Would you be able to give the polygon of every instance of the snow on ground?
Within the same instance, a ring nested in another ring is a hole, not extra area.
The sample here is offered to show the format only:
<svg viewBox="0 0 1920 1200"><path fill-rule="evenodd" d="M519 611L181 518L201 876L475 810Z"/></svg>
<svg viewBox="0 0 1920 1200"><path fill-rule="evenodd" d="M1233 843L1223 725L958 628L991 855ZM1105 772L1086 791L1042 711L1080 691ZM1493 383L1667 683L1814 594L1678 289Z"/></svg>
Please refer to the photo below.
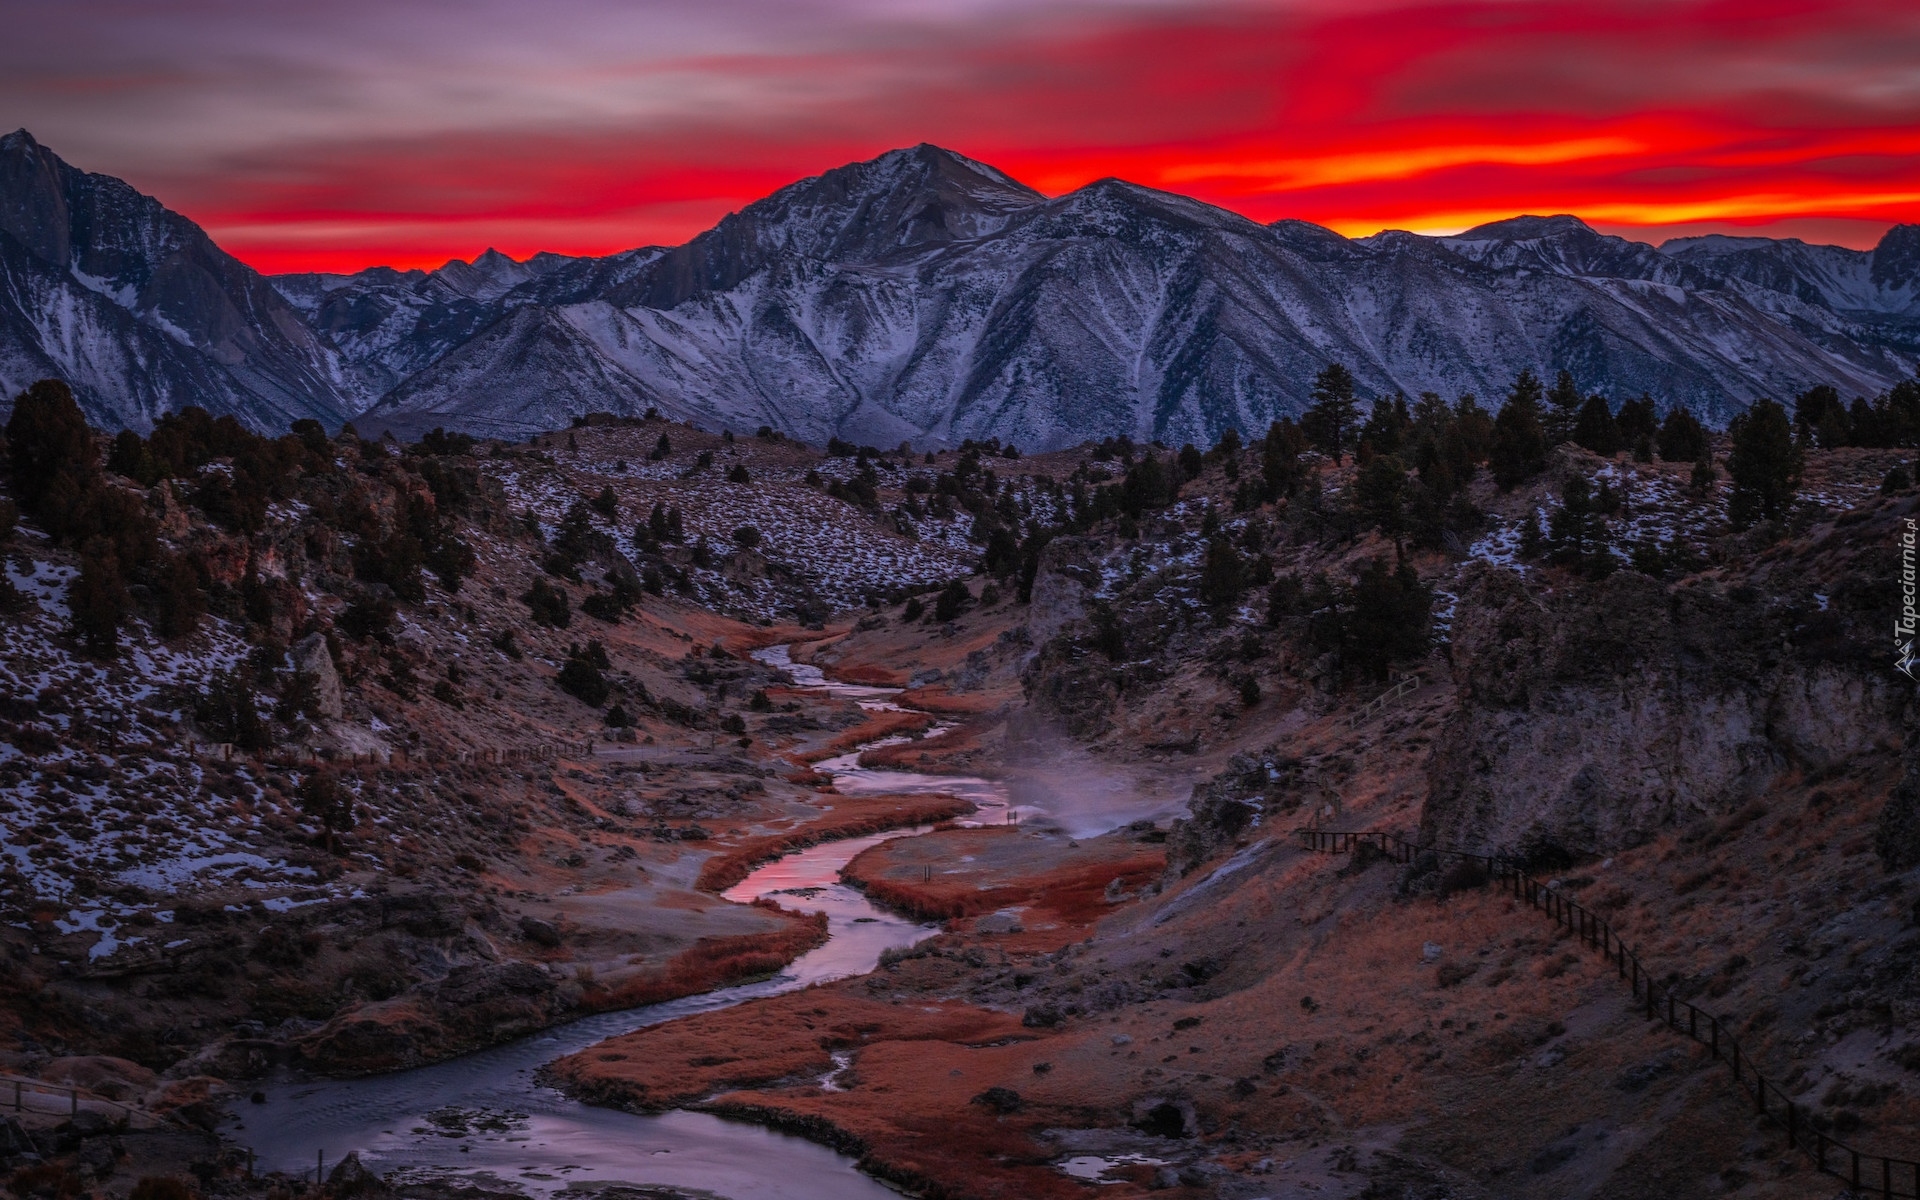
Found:
<svg viewBox="0 0 1920 1200"><path fill-rule="evenodd" d="M637 474L584 477L569 470L522 460L487 460L514 512L532 511L547 536L555 533L569 508L611 484L621 499L620 518L611 522L595 512L594 523L629 560L641 561L632 536L657 501L681 510L687 546L703 539L715 557L713 568L690 568L701 594L716 606L770 619L791 611L791 603L771 581L725 571L725 560L736 552L733 532L748 525L760 532L759 554L801 580L827 605L843 609L863 605L869 594L931 589L973 571L979 551L965 536L972 517L943 520L928 518L914 522L916 537L907 537L889 527L886 514L873 514L799 483L774 482L761 475L750 485L727 483L719 466L663 480Z"/></svg>
<svg viewBox="0 0 1920 1200"><path fill-rule="evenodd" d="M0 917L24 928L41 919L61 933L96 933L89 959L103 959L148 939L131 928L170 920L173 896L211 886L242 886L268 893L264 901L296 903L325 892L311 868L288 862L263 827L263 815L290 826L300 818L288 802L269 795L254 768L244 762L216 768L187 754L179 721L195 695L241 662L248 647L220 619L207 617L200 632L176 644L161 643L138 621L123 632L121 658L102 664L81 657L67 629L66 590L78 572L46 560L9 561L7 575L36 605L0 626L0 694L11 698L12 734L0 742ZM73 735L81 729L96 743L108 732L118 753L111 757L92 754Z"/></svg>

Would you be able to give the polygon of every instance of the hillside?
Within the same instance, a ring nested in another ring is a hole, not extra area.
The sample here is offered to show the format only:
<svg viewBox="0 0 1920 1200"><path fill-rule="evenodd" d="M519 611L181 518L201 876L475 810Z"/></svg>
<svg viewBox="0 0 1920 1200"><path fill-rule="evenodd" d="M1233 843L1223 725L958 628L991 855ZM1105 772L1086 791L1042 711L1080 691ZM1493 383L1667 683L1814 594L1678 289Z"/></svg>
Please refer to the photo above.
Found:
<svg viewBox="0 0 1920 1200"><path fill-rule="evenodd" d="M8 426L0 814L0 1068L130 1124L41 1112L0 1123L11 1187L124 1194L143 1173L197 1174L221 1194L282 1195L293 1178L245 1179L245 1154L320 1078L393 1072L600 1014L747 981L757 988L563 1056L543 1075L577 1097L633 1112L718 1113L802 1134L907 1187L950 1196L1340 1196L1833 1196L1839 1191L1690 1043L1645 1021L1607 961L1471 871L1310 852L1296 829L1377 830L1493 854L1608 917L1677 997L1722 1013L1757 1066L1824 1136L1897 1157L1916 1131L1916 829L1915 695L1886 646L1900 531L1920 516L1909 447L1829 446L1831 414L1804 429L1788 491L1765 513L1750 494L1758 423L1639 457L1564 443L1513 469L1470 406L1379 407L1350 455L1315 452L1295 428L1178 451L1118 438L1027 456L993 441L941 453L711 433L660 417L599 415L522 443L435 432L409 445L304 425L277 439L199 412L167 418L147 437L90 430L66 389L48 382L17 398ZM409 1196L545 1195L541 1181L489 1175L478 1160L527 1121L444 1095L411 1134L353 1146ZM845 878L877 907L858 924L817 912L818 886L727 898L755 866L846 837ZM800 965L861 928L899 938L843 978ZM577 1190L630 1197L647 1179L580 1175Z"/></svg>

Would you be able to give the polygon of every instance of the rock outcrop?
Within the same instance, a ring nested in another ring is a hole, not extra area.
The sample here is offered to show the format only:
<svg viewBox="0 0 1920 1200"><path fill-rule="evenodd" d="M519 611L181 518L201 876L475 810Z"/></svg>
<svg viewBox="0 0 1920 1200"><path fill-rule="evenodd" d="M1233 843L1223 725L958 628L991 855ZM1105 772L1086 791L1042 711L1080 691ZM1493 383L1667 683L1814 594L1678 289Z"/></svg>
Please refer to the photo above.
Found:
<svg viewBox="0 0 1920 1200"><path fill-rule="evenodd" d="M1728 811L1765 791L1783 771L1831 771L1899 739L1900 694L1891 675L1858 651L1871 604L1853 607L1857 628L1842 628L1790 603L1763 602L1759 589L1703 582L1671 587L1626 571L1594 585L1540 592L1510 570L1488 569L1468 578L1452 637L1459 705L1429 761L1430 794L1422 834L1438 843L1529 854L1545 848L1595 855L1645 842L1660 828ZM1846 589L1865 596L1872 581L1844 576L1828 582L1834 613L1848 613Z"/></svg>

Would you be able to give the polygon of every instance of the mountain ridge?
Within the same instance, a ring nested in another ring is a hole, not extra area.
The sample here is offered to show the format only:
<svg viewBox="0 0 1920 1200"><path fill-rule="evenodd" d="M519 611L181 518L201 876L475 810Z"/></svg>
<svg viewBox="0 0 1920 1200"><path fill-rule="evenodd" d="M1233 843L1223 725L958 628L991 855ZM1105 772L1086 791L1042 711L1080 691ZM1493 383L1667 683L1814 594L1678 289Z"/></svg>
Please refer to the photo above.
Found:
<svg viewBox="0 0 1920 1200"><path fill-rule="evenodd" d="M799 180L729 215L684 244L581 258L542 253L520 262L494 250L432 270L260 276L219 250L197 226L123 184L72 169L22 131L0 140L0 380L10 396L39 372L66 375L102 424L143 427L165 408L195 402L267 429L302 416L411 435L437 424L495 436L526 436L593 411L645 412L745 430L766 425L802 439L939 444L993 436L1039 450L1108 434L1209 443L1230 427L1251 434L1304 407L1311 378L1330 361L1348 365L1366 398L1427 390L1497 396L1520 369L1570 370L1582 388L1623 398L1644 392L1722 423L1759 396L1785 397L1819 382L1870 395L1911 374L1920 358L1920 226L1895 226L1871 252L1771 239L1678 239L1658 247L1598 232L1572 214L1524 214L1439 238L1393 230L1354 240L1297 219L1262 224L1191 198L1111 178L1050 198L990 166L925 142ZM117 233L74 221L47 196L55 183L121 215ZM147 247L113 272L88 271L128 244ZM33 315L68 310L86 319L61 325Z"/></svg>

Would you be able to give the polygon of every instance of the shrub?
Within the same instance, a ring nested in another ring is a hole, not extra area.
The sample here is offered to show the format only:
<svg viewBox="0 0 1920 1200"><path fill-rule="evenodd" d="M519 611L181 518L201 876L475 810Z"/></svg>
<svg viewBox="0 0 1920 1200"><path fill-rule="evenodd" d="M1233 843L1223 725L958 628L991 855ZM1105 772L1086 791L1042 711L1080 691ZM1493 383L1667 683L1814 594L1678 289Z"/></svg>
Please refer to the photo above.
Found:
<svg viewBox="0 0 1920 1200"><path fill-rule="evenodd" d="M747 484L751 482L751 476L745 464L735 464L727 473L726 478L728 482L736 484Z"/></svg>
<svg viewBox="0 0 1920 1200"><path fill-rule="evenodd" d="M599 641L590 641L584 649L576 645L569 648L569 654L558 675L558 685L564 691L592 707L598 708L605 704L611 692L611 686L602 672L609 662Z"/></svg>
<svg viewBox="0 0 1920 1200"><path fill-rule="evenodd" d="M619 504L617 495L610 485L605 485L595 497L591 503L591 507L609 520L617 520L619 513Z"/></svg>
<svg viewBox="0 0 1920 1200"><path fill-rule="evenodd" d="M336 626L358 642L374 639L384 642L390 640L390 629L395 616L395 607L391 599L381 592L368 591L362 593L344 610L336 621Z"/></svg>
<svg viewBox="0 0 1920 1200"><path fill-rule="evenodd" d="M529 608L532 619L536 624L557 628L567 628L571 621L570 605L566 592L547 583L545 579L536 577L531 588L522 598Z"/></svg>
<svg viewBox="0 0 1920 1200"><path fill-rule="evenodd" d="M971 596L964 581L956 579L949 582L937 595L934 610L935 619L942 622L950 621L958 617L971 601Z"/></svg>
<svg viewBox="0 0 1920 1200"><path fill-rule="evenodd" d="M755 549L761 544L762 536L760 532L756 527L749 525L743 525L733 531L732 538L735 543L746 549Z"/></svg>
<svg viewBox="0 0 1920 1200"><path fill-rule="evenodd" d="M296 791L296 798L301 811L322 826L329 847L333 846L335 833L351 831L356 821L356 814L353 794L332 774L325 771L316 771L304 778Z"/></svg>

